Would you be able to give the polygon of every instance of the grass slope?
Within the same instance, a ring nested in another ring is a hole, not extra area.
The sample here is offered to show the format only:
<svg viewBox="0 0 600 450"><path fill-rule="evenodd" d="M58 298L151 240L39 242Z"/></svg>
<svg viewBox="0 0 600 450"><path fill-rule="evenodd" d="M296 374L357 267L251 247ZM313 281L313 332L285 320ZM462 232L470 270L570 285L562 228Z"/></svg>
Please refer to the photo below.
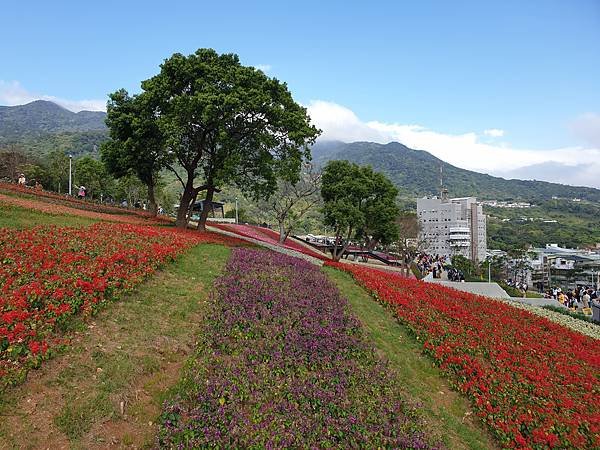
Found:
<svg viewBox="0 0 600 450"><path fill-rule="evenodd" d="M105 448L109 446L141 448L152 446L156 432L155 420L168 390L177 382L182 364L192 351L197 323L202 320L205 304L215 277L219 275L231 250L221 245L205 244L194 248L121 301L104 310L90 323L79 323L79 330L72 346L63 356L50 361L39 371L30 373L29 379L24 385L8 391L0 401L0 448Z"/></svg>
<svg viewBox="0 0 600 450"><path fill-rule="evenodd" d="M433 432L437 431L447 446L452 449L482 449L497 448L497 444L483 429L483 425L473 418L467 401L457 393L449 389L440 372L426 357L421 355L421 347L408 332L383 306L379 304L347 274L333 268L323 268L325 272L336 284L344 296L348 299L354 314L359 317L375 347L388 359L390 364L401 376L400 381L410 396L423 404L423 410Z"/></svg>
<svg viewBox="0 0 600 450"><path fill-rule="evenodd" d="M46 214L48 213L38 212L12 205L5 204L0 202L0 227L21 228L30 228L39 225L74 226L83 226L90 225L96 222L95 220L88 218L73 216Z"/></svg>

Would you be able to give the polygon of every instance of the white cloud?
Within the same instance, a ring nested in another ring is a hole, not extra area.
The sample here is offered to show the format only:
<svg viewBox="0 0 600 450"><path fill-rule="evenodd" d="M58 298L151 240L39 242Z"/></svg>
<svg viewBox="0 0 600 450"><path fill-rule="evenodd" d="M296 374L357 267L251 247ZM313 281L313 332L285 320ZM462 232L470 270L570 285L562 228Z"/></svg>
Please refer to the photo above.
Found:
<svg viewBox="0 0 600 450"><path fill-rule="evenodd" d="M522 178L532 178L568 183L574 185L586 185L600 188L600 146L585 147L576 146L543 150L536 150L512 147L506 144L491 144L481 140L488 135L471 132L460 134L441 133L419 125L411 124L385 123L377 121L363 122L350 109L334 103L318 100L310 102L307 109L315 125L323 130L322 139L349 142L364 140L385 143L396 140L411 148L425 150L443 160L458 167L501 176L508 176L518 169L550 163L563 167L565 175L560 181L555 179L556 169L546 175L538 170L529 177L522 172L518 172ZM586 164L586 171L576 166Z"/></svg>
<svg viewBox="0 0 600 450"><path fill-rule="evenodd" d="M270 71L272 67L271 65L265 64L259 64L255 66L255 68L262 71L266 73Z"/></svg>
<svg viewBox="0 0 600 450"><path fill-rule="evenodd" d="M600 147L600 114L590 113L586 113L576 118L570 125L571 130L575 136L596 147Z"/></svg>
<svg viewBox="0 0 600 450"><path fill-rule="evenodd" d="M587 186L600 188L600 183L598 180L598 175L600 168L599 164L589 164L585 163L572 165L550 161L548 162L522 167L504 172L497 173L504 178L531 179L547 181L564 184L579 186Z"/></svg>
<svg viewBox="0 0 600 450"><path fill-rule="evenodd" d="M488 129L484 130L484 134L487 136L494 137L503 137L505 133L505 131L501 129L497 129L493 128L495 129Z"/></svg>
<svg viewBox="0 0 600 450"><path fill-rule="evenodd" d="M48 95L43 95L31 92L27 90L17 81L6 81L0 80L0 104L8 106L21 105L37 100L45 100L54 102L72 111L77 112L84 110L95 111L106 111L106 100L70 100Z"/></svg>

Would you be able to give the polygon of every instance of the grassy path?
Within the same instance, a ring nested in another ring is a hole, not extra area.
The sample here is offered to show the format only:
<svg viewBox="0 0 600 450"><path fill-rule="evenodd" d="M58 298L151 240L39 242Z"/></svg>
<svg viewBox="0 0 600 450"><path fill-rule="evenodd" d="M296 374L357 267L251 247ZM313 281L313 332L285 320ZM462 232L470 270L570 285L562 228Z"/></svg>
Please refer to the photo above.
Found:
<svg viewBox="0 0 600 450"><path fill-rule="evenodd" d="M204 312L204 306L215 277L219 275L231 251L224 246L205 244L194 248L165 270L158 273L132 293L117 303L110 305L90 322L78 324L73 345L65 354L48 362L38 371L30 372L28 381L19 387L8 391L0 400L0 448L24 449L29 448L136 448L152 446L156 431L155 420L159 414L162 401L179 378L182 365L189 356L194 345L194 334Z"/></svg>
<svg viewBox="0 0 600 450"><path fill-rule="evenodd" d="M376 348L389 360L390 364L399 374L399 379L409 396L421 403L432 433L437 433L450 449L483 449L498 448L497 444L472 414L467 401L457 393L451 390L438 369L421 352L420 346L401 324L394 318L391 312L378 303L362 288L357 285L349 274L330 268L323 269L336 284L344 296L349 300L353 313L357 315Z"/></svg>

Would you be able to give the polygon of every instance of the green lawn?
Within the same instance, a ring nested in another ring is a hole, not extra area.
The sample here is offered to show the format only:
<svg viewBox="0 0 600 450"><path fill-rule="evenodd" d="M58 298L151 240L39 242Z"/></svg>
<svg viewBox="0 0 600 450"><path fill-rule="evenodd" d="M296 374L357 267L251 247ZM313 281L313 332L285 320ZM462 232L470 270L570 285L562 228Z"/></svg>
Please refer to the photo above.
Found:
<svg viewBox="0 0 600 450"><path fill-rule="evenodd" d="M96 222L95 220L76 216L54 215L6 204L0 202L0 228L4 227L17 228L28 228L40 225L75 226L85 226Z"/></svg>
<svg viewBox="0 0 600 450"><path fill-rule="evenodd" d="M119 301L109 305L95 317L74 327L74 342L63 354L45 363L40 370L31 372L27 383L6 392L0 399L0 448L61 448L152 447L156 432L156 421L163 401L180 378L181 367L194 350L194 336L203 317L214 279L220 276L231 250L223 245L203 244L192 249Z"/></svg>
<svg viewBox="0 0 600 450"><path fill-rule="evenodd" d="M423 404L422 409L430 427L429 432L438 433L440 437L450 449L486 449L499 447L485 430L484 426L472 415L467 401L457 393L450 390L441 373L428 358L421 354L421 346L393 316L391 311L387 310L370 296L366 291L355 283L351 276L336 269L324 268L325 272L336 284L344 296L349 300L352 311L361 321L371 341L379 351L389 360L390 364L398 373L398 382L402 384L409 396Z"/></svg>

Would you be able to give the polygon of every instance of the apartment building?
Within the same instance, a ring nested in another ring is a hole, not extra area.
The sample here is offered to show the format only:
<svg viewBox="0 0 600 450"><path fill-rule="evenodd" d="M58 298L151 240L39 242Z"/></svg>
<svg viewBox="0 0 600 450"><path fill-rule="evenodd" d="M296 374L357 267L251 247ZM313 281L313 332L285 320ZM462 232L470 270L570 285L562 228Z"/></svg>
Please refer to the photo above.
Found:
<svg viewBox="0 0 600 450"><path fill-rule="evenodd" d="M451 257L455 255L461 255L476 262L482 262L486 256L487 247L486 218L482 210L482 205L477 202L475 197L452 198L448 199L444 194L441 198L435 197L431 198L425 197L417 200L417 213L420 225L420 240L424 241L426 246L426 252Z"/></svg>

